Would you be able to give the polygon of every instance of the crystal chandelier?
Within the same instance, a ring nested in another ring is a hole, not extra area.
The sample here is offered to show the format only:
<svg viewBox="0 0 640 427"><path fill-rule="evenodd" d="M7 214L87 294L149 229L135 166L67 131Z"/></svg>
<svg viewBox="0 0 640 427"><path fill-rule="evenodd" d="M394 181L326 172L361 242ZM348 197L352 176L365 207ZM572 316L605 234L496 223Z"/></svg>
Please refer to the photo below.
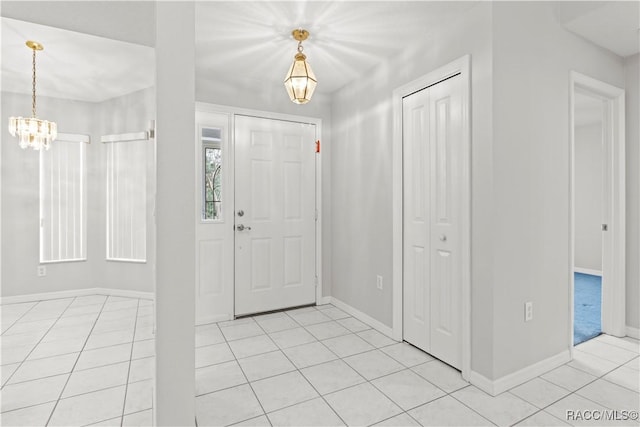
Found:
<svg viewBox="0 0 640 427"><path fill-rule="evenodd" d="M309 35L309 31L302 29L296 29L292 31L294 39L298 40L298 52L285 78L284 84L291 101L298 104L305 104L310 100L315 90L317 84L317 80L310 66L306 61L306 57L303 53L302 41L306 40Z"/></svg>
<svg viewBox="0 0 640 427"><path fill-rule="evenodd" d="M43 50L43 45L37 42L29 40L25 44L33 51L32 62L32 115L30 118L18 117L9 117L9 131L12 136L17 136L19 140L19 146L24 149L30 147L35 150L39 150L43 148L49 149L51 142L57 137L57 126L55 122L39 119L36 116L36 51Z"/></svg>

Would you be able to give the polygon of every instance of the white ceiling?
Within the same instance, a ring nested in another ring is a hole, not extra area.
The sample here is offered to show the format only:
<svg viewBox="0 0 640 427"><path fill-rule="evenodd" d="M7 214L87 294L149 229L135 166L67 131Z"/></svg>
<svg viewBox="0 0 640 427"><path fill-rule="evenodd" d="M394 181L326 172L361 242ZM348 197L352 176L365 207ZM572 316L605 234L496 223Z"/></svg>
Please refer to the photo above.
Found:
<svg viewBox="0 0 640 427"><path fill-rule="evenodd" d="M242 84L258 88L263 84L280 85L296 51L296 43L290 36L291 29L303 27L312 34L304 44L308 59L319 79L318 93L331 93L386 58L395 55L437 26L444 25L455 16L474 6L475 1L318 1L308 0L286 1L204 1L196 3L196 71L199 78L218 79L228 84ZM27 38L35 39L45 44L45 51L38 55L38 94L91 101L99 101L153 85L153 48L155 37L155 3L148 1L10 1L2 0L2 90L30 93L30 52L23 44ZM638 52L638 2L570 2L557 2L555 10L558 21L568 29L622 56Z"/></svg>
<svg viewBox="0 0 640 427"><path fill-rule="evenodd" d="M475 2L395 1L261 1L234 1L220 2L197 2L196 11L196 72L201 75L219 76L229 82L254 81L280 86L296 52L297 43L291 36L291 30L301 27L310 31L310 38L303 43L304 51L319 81L317 92L331 93L362 74L385 58L395 55L428 33L433 27L441 25L473 6Z"/></svg>
<svg viewBox="0 0 640 427"><path fill-rule="evenodd" d="M44 50L37 52L37 95L93 102L101 101L119 96L154 85L155 72L154 48L52 27L1 17L2 35L2 89L9 92L22 93L31 93L32 52L25 44L25 40L34 40L44 44Z"/></svg>
<svg viewBox="0 0 640 427"><path fill-rule="evenodd" d="M560 23L568 30L585 38L590 41L623 57L634 55L640 51L640 2L636 1L570 1L556 3L556 15Z"/></svg>
<svg viewBox="0 0 640 427"><path fill-rule="evenodd" d="M152 47L155 43L155 1L143 0L139 1L129 0L122 1L106 0L37 1L27 0L1 0L1 16L74 31Z"/></svg>

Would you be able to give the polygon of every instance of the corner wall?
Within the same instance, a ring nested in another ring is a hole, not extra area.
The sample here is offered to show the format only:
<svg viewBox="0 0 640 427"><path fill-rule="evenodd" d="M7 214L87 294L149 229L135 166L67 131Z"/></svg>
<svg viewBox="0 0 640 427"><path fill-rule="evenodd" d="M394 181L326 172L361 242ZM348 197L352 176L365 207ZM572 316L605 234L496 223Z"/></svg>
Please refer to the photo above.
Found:
<svg viewBox="0 0 640 427"><path fill-rule="evenodd" d="M106 261L105 223L106 219L106 153L104 145L100 141L101 135L142 131L147 129L148 121L155 118L155 88L150 88L99 103L93 103L46 97L39 97L38 107L40 116L57 122L59 132L91 135L91 143L87 147L87 261L51 263L45 264L47 273L43 278L36 275L39 261L39 152L19 148L15 138L10 136L6 126L2 126L2 223L3 227L2 244L2 282L1 297L7 297L64 291L71 291L97 287L129 291L154 292L153 269L155 261L155 228L153 215L155 190L155 177L153 148L156 141L149 141L147 204L147 263L139 264ZM8 116L30 111L31 96L27 95L2 92L2 123L8 123Z"/></svg>
<svg viewBox="0 0 640 427"><path fill-rule="evenodd" d="M151 87L99 103L95 118L97 130L90 155L88 173L89 191L96 196L90 205L88 215L91 222L89 248L92 254L97 260L93 287L154 293L154 277L156 236L155 217L154 213L156 189L155 153L156 139L147 140L147 184L146 193L147 201L146 226L146 263L134 263L106 260L106 179L107 145L100 142L100 137L106 135L141 132L149 130L149 121L155 119L155 88Z"/></svg>
<svg viewBox="0 0 640 427"><path fill-rule="evenodd" d="M570 72L574 70L618 87L625 86L623 60L607 50L598 47L567 31L558 24L554 15L552 2L495 2L493 18L493 123L494 243L490 249L494 255L494 341L493 378L500 378L567 351L570 346L570 244L569 221L570 197L569 84ZM524 323L524 304L527 300L533 302L534 319Z"/></svg>
<svg viewBox="0 0 640 427"><path fill-rule="evenodd" d="M334 94L332 102L332 234L332 295L386 325L392 325L392 285L392 256L391 169L392 117L391 94L394 89L465 54L471 54L472 92L472 139L471 370L501 387L529 375L532 365L547 366L569 357L570 340L569 187L569 76L572 69L619 87L626 87L623 59L565 30L555 19L553 4L536 2L481 2L452 22L437 28L402 55L363 74L361 81L353 82ZM627 305L635 304L627 316L629 324L637 323L638 293L632 282L637 275L637 236L629 240L628 263ZM631 178L637 181L638 149L631 148ZM627 65L627 80L636 79L634 89L637 94L637 61ZM533 301L534 320L524 323L524 302ZM375 289L375 274L384 276L384 290ZM638 202L631 202L628 217L637 217ZM637 126L630 130L628 121L628 139L637 134Z"/></svg>
<svg viewBox="0 0 640 427"><path fill-rule="evenodd" d="M392 177L391 162L393 138L392 91L397 88L467 54L471 54L472 150L471 158L472 178L472 279L471 311L472 327L472 369L488 377L492 375L491 331L493 323L492 254L484 249L491 246L492 155L491 112L492 82L491 43L492 3L480 2L464 13L419 38L399 56L363 73L362 79L351 83L334 93L332 105L332 133L331 174L333 182L331 215L333 219L331 236L333 296L388 326L392 327L392 288L401 284L392 283ZM382 291L376 290L376 278L378 274L383 276L384 286Z"/></svg>
<svg viewBox="0 0 640 427"><path fill-rule="evenodd" d="M39 152L29 149L24 150L19 147L16 138L11 136L6 125L10 116L23 114L28 115L31 108L31 96L6 92L2 92L1 142L0 147L2 151L2 186L1 190L2 204L2 285L1 293L2 297L90 288L94 277L95 255L88 247L86 261L46 264L46 277L37 277L37 268L39 264ZM38 97L38 116L57 122L59 132L65 133L88 134L92 136L92 142L87 150L88 159L95 140L93 117L97 108L95 104L84 102L45 97ZM88 191L88 207L95 201L95 196ZM91 233L89 220L87 226L87 234ZM91 179L88 173L87 182ZM87 242L92 240L88 235Z"/></svg>

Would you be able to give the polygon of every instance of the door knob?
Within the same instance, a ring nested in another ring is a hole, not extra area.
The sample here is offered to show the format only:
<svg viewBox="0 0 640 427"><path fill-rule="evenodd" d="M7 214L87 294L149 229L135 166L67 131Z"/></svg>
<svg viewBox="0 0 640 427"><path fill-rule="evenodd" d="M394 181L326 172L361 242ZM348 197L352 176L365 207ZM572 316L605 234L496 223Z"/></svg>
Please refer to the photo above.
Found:
<svg viewBox="0 0 640 427"><path fill-rule="evenodd" d="M442 235L441 234L439 238L442 242L446 242L447 240L447 236L443 234Z"/></svg>
<svg viewBox="0 0 640 427"><path fill-rule="evenodd" d="M251 230L251 227L249 226L245 226L242 224L240 224L236 226L236 230L239 231L247 230Z"/></svg>

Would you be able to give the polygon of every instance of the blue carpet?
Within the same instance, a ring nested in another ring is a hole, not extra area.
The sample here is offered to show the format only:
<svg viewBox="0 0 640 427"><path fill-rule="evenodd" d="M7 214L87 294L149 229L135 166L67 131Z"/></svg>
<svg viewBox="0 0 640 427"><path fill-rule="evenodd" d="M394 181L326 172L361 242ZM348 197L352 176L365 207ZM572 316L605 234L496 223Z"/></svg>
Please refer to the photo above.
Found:
<svg viewBox="0 0 640 427"><path fill-rule="evenodd" d="M579 273L574 273L574 346L597 336L601 333L601 277L597 276Z"/></svg>

